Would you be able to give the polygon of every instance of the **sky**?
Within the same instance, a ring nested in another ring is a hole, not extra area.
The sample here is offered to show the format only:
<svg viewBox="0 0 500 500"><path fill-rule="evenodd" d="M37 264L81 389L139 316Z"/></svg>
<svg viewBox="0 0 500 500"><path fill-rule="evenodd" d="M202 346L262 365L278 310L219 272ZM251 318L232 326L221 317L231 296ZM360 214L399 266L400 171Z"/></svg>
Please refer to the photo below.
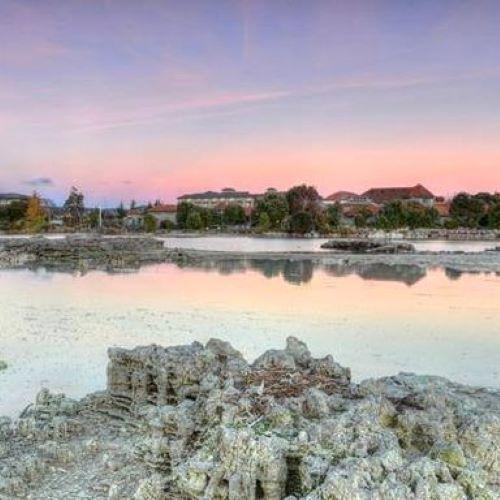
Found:
<svg viewBox="0 0 500 500"><path fill-rule="evenodd" d="M423 184L437 194L450 195L459 191L500 191L500 1L491 0L159 0L0 0L0 192L37 192L62 202L72 184L83 190L89 204L113 205L121 201L173 200L182 193L230 187L258 192L272 186L281 190L302 182L314 185L325 196L338 190L363 191L371 187Z"/></svg>

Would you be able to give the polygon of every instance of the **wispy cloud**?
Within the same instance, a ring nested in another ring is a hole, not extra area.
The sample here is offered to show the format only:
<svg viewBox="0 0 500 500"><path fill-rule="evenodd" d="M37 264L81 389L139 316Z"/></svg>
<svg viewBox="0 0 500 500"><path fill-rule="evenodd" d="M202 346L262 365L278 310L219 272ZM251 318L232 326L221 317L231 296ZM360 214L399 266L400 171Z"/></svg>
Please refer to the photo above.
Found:
<svg viewBox="0 0 500 500"><path fill-rule="evenodd" d="M53 180L51 178L47 177L40 177L32 179L31 179L24 181L24 184L30 186L34 187L38 187L42 186L44 187L53 186L54 184Z"/></svg>
<svg viewBox="0 0 500 500"><path fill-rule="evenodd" d="M379 91L407 88L488 78L500 78L500 71L492 70L489 71L466 73L453 76L446 75L390 75L384 76L369 74L340 79L324 84L314 84L307 86L285 89L277 89L247 93L243 92L230 92L204 97L196 97L165 105L146 106L132 114L112 117L108 119L101 119L102 115L96 120L91 119L74 125L73 131L79 132L96 131L151 124L174 118L179 119L187 116L200 115L226 114L249 106L290 99L297 99L317 96L342 91ZM80 113L81 118L86 113Z"/></svg>

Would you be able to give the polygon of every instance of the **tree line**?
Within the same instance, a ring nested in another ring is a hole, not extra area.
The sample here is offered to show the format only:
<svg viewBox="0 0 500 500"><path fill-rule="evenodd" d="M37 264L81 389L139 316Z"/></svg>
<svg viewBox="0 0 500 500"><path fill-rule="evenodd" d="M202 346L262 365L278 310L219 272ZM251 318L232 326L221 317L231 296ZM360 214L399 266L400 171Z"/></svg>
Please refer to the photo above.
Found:
<svg viewBox="0 0 500 500"><path fill-rule="evenodd" d="M339 203L324 208L321 197L314 187L303 184L293 187L285 192L270 191L258 199L250 212L235 203L220 208L208 209L185 202L178 203L176 223L177 228L185 230L201 230L213 228L234 227L250 228L257 233L274 232L286 232L296 234L315 232L324 234L340 229L343 222L342 207ZM354 216L354 225L359 228L374 228L388 230L403 228L477 228L500 229L500 194L480 193L473 195L463 192L456 195L451 201L449 217L443 219L434 207L424 206L418 203L395 201L384 205L376 215L367 206L359 205ZM26 200L15 201L0 208L0 230L35 232L45 231L49 228L50 210L45 207L36 191ZM62 208L62 218L64 226L70 228L97 228L101 223L99 209L85 210L83 193L73 186ZM148 232L155 232L159 226L157 220L146 210L143 219L143 229ZM117 223L120 228L128 211L121 205L115 210ZM171 230L174 224L166 220L161 229ZM135 208L135 202L131 202L131 208Z"/></svg>

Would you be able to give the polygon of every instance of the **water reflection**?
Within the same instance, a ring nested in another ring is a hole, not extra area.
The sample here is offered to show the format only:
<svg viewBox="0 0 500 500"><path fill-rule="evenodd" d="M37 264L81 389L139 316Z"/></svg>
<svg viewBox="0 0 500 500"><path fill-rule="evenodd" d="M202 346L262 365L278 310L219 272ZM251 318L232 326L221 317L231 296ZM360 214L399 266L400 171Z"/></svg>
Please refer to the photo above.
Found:
<svg viewBox="0 0 500 500"><path fill-rule="evenodd" d="M353 263L345 262L324 264L315 262L309 259L276 259L206 258L198 261L181 262L164 264L187 270L191 269L217 273L223 276L244 273L248 271L255 272L269 279L281 278L287 283L293 285L304 285L310 283L316 272L323 272L328 276L341 278L354 275L368 281L383 281L404 283L409 286L413 286L427 276L427 271L425 267L413 264L363 263ZM138 266L127 268L118 268L90 269L84 266L77 267L71 266L64 267L56 266L48 268L35 266L27 268L38 276L50 279L53 274L69 274L75 276L84 276L89 273L103 271L107 274L129 274L140 273L142 269L150 266ZM483 274L479 271L463 271L448 267L444 267L444 274L450 281L455 281L465 274ZM490 273L499 277L500 273Z"/></svg>
<svg viewBox="0 0 500 500"><path fill-rule="evenodd" d="M415 284L426 276L426 269L417 265L405 264L370 263L360 264L339 263L333 264L319 264L309 260L294 260L254 259L212 260L208 259L192 264L179 264L179 267L186 268L194 267L200 269L217 272L222 275L228 275L246 272L250 270L258 272L267 278L282 278L286 282L293 285L301 285L309 283L313 278L315 272L322 271L326 274L333 277L344 277L352 275L356 275L365 280L388 281L400 282L410 286Z"/></svg>

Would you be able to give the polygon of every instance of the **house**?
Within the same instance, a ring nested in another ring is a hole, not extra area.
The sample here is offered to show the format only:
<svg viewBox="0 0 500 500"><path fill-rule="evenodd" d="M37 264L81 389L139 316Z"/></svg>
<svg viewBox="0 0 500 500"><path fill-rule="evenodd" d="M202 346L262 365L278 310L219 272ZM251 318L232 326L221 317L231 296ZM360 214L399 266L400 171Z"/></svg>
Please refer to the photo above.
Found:
<svg viewBox="0 0 500 500"><path fill-rule="evenodd" d="M247 191L238 191L232 188L225 188L221 192L209 191L201 193L188 194L181 196L177 199L179 203L184 202L190 203L197 206L208 209L219 209L224 208L229 205L238 205L244 208L246 213L248 213L255 207L256 195L252 194Z"/></svg>
<svg viewBox="0 0 500 500"><path fill-rule="evenodd" d="M161 202L157 202L153 207L147 210L147 213L151 214L156 220L159 225L167 221L173 224L177 223L176 222L177 210L177 205L173 204L162 204Z"/></svg>
<svg viewBox="0 0 500 500"><path fill-rule="evenodd" d="M409 187L392 187L372 188L360 195L379 205L384 205L395 201L412 202L419 203L430 208L434 205L435 197L429 190L420 184L415 185L417 186Z"/></svg>
<svg viewBox="0 0 500 500"><path fill-rule="evenodd" d="M21 194L15 193L3 193L5 194L0 194L0 207L4 207L10 205L11 203L18 202L27 202L29 198L29 196Z"/></svg>
<svg viewBox="0 0 500 500"><path fill-rule="evenodd" d="M365 204L371 202L368 198L349 191L339 191L334 193L323 199L323 204L326 206L333 205L338 203L342 205L343 204Z"/></svg>

